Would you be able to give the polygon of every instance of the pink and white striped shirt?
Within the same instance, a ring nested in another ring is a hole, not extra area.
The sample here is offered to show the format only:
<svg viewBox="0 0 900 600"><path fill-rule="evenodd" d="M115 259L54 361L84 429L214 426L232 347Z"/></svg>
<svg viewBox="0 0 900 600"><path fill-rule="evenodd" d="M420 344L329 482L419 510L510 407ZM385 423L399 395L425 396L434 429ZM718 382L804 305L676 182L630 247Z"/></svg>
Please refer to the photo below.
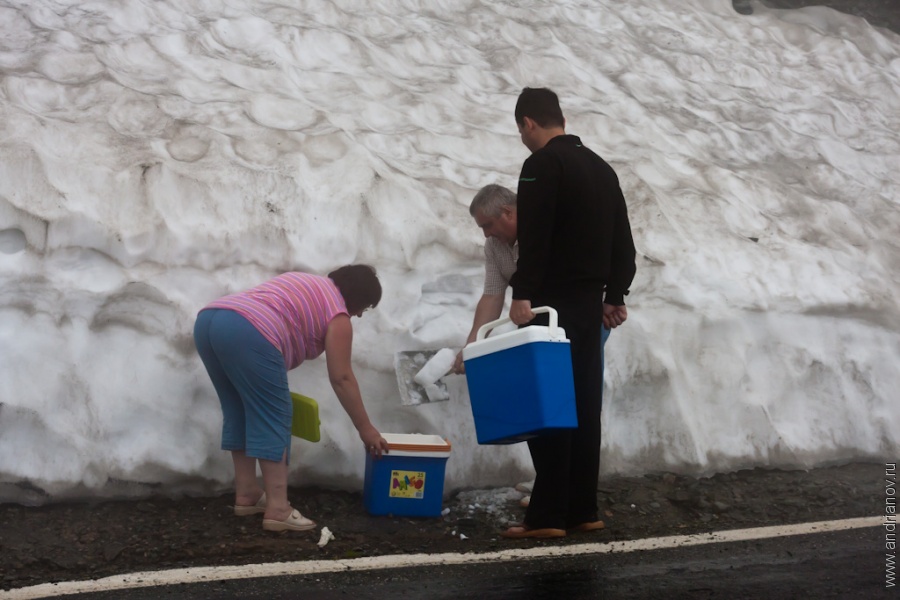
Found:
<svg viewBox="0 0 900 600"><path fill-rule="evenodd" d="M223 297L207 305L204 309L216 308L233 310L243 316L269 341L282 352L287 370L295 368L305 360L319 356L325 350L325 336L329 324L337 314L349 314L344 300L334 281L327 277L298 272L289 272L278 276L252 289Z"/></svg>

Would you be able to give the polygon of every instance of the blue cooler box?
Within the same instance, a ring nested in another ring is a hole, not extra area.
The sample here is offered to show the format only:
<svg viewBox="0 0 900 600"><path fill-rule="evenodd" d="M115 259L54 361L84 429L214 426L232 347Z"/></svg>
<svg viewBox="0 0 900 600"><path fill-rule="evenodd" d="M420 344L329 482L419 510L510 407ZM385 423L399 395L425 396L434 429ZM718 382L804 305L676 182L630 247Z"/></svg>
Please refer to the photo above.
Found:
<svg viewBox="0 0 900 600"><path fill-rule="evenodd" d="M577 420L570 345L563 329L557 326L557 312L549 307L539 307L532 310L536 313L550 313L549 326L530 326L486 338L490 330L510 320L503 318L486 324L479 329L476 339L462 350L478 444L511 444L558 430L577 427Z"/></svg>
<svg viewBox="0 0 900 600"><path fill-rule="evenodd" d="M451 444L437 435L382 433L389 446L389 452L377 460L367 453L364 489L364 506L371 515L384 515L426 517L436 517L441 515L446 461L450 456Z"/></svg>

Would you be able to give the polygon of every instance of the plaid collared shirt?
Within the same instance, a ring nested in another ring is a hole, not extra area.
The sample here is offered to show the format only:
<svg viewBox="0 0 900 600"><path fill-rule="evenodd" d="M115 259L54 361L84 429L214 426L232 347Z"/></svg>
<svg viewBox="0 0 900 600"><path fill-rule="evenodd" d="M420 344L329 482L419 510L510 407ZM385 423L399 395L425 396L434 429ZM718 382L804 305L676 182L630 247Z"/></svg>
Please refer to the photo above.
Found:
<svg viewBox="0 0 900 600"><path fill-rule="evenodd" d="M512 247L490 236L486 240L484 249L485 253L485 270L484 295L500 295L505 294L511 277L515 273L519 247L516 242Z"/></svg>

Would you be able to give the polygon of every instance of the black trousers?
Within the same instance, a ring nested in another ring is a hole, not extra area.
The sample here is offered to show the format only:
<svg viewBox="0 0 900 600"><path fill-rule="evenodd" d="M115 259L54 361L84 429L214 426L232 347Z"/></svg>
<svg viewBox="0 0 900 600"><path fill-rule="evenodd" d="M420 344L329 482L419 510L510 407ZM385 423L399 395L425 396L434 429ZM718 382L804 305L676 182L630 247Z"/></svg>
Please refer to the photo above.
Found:
<svg viewBox="0 0 900 600"><path fill-rule="evenodd" d="M597 488L599 476L601 435L600 424L602 396L602 293L576 293L560 298L548 298L532 302L533 307L548 305L556 309L560 326L564 328L570 342L578 424L578 428L533 438L527 442L536 474L530 502L525 517L525 524L532 528L570 528L580 524L598 520ZM547 315L540 315L531 324L547 324Z"/></svg>

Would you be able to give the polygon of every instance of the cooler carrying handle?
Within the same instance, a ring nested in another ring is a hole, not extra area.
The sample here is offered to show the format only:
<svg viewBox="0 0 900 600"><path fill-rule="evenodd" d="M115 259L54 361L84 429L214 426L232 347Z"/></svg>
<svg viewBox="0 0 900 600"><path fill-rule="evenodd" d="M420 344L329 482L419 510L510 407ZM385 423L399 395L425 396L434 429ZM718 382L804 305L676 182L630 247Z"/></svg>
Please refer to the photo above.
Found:
<svg viewBox="0 0 900 600"><path fill-rule="evenodd" d="M557 311L553 308L549 306L544 306L540 307L534 308L531 311L535 314L549 313L549 327L551 337L557 337L558 316ZM507 316L487 323L480 327L476 335L476 341L480 341L484 339L490 331L497 327L506 324L512 320Z"/></svg>

